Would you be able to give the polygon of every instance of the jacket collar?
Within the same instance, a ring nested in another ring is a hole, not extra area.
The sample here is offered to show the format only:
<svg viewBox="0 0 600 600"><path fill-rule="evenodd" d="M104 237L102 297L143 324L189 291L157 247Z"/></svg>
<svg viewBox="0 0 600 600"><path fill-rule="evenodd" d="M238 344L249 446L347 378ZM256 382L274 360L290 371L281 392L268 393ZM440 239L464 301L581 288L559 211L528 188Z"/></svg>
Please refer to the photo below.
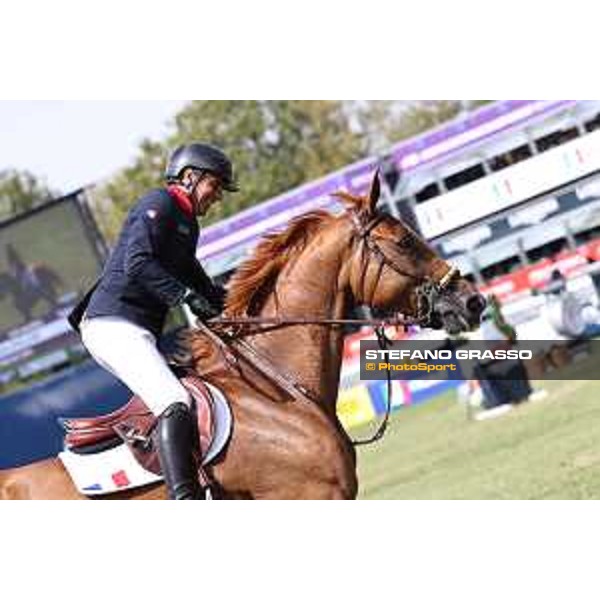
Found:
<svg viewBox="0 0 600 600"><path fill-rule="evenodd" d="M167 186L167 191L174 200L177 205L188 217L193 218L195 215L194 210L193 203L190 197L180 188L174 185Z"/></svg>

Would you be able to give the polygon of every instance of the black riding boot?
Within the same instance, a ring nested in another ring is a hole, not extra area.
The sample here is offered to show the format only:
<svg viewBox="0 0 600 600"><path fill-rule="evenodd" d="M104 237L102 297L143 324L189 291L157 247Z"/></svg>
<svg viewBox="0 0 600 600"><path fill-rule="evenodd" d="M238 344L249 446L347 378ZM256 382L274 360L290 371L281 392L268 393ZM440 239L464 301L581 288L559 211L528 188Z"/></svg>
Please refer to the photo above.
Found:
<svg viewBox="0 0 600 600"><path fill-rule="evenodd" d="M175 403L168 407L166 411L159 417L155 435L162 472L169 492L170 499L177 500L185 500L204 499L204 495L198 481L197 470L193 454L193 448L197 445L196 430L190 409L184 403Z"/></svg>

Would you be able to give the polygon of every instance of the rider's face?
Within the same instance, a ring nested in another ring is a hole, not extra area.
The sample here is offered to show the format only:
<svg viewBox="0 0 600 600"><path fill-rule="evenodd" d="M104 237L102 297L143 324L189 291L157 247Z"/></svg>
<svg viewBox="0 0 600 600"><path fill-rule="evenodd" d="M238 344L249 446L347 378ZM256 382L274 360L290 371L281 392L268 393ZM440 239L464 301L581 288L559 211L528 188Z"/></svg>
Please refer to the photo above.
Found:
<svg viewBox="0 0 600 600"><path fill-rule="evenodd" d="M196 214L200 216L205 215L211 206L222 199L223 190L221 181L216 177L208 172L202 176L195 188L193 195L193 200L196 207Z"/></svg>

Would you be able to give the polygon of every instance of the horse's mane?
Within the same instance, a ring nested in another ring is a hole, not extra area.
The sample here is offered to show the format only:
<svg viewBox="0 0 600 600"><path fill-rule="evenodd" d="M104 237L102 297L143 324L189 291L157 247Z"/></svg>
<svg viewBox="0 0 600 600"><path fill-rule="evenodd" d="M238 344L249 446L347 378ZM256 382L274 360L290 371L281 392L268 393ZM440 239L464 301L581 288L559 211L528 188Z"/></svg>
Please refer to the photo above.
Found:
<svg viewBox="0 0 600 600"><path fill-rule="evenodd" d="M284 266L300 254L305 247L308 240L323 224L331 221L334 217L328 212L321 210L316 210L294 218L285 230L265 236L255 249L251 257L242 263L230 280L229 284L225 311L228 316L236 316L257 314Z"/></svg>
<svg viewBox="0 0 600 600"><path fill-rule="evenodd" d="M292 260L298 257L311 237L325 224L337 218L325 210L316 210L294 218L282 232L266 235L254 250L252 255L240 265L229 282L224 314L230 317L250 316L258 314L283 268ZM181 335L180 346L190 352L190 357L194 364L200 363L212 353L212 344L204 335L192 330ZM363 199L344 192L333 194L350 207L359 208Z"/></svg>

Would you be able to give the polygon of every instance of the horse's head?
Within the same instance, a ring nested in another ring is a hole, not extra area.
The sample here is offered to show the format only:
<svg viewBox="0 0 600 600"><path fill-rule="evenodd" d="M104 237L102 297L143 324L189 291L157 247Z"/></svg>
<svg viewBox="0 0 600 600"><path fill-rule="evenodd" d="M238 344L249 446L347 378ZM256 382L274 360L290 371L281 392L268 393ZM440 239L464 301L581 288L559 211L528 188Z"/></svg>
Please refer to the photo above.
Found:
<svg viewBox="0 0 600 600"><path fill-rule="evenodd" d="M485 299L472 284L461 276L458 270L439 257L428 244L404 223L389 215L377 212L376 205L380 195L379 175L375 174L369 194L359 198L343 193L336 195L351 205L346 213L353 226L349 276L350 287L356 303L381 309L392 310L412 318L421 326L437 329L443 328L451 334L471 330L479 325L481 315L486 305Z"/></svg>

